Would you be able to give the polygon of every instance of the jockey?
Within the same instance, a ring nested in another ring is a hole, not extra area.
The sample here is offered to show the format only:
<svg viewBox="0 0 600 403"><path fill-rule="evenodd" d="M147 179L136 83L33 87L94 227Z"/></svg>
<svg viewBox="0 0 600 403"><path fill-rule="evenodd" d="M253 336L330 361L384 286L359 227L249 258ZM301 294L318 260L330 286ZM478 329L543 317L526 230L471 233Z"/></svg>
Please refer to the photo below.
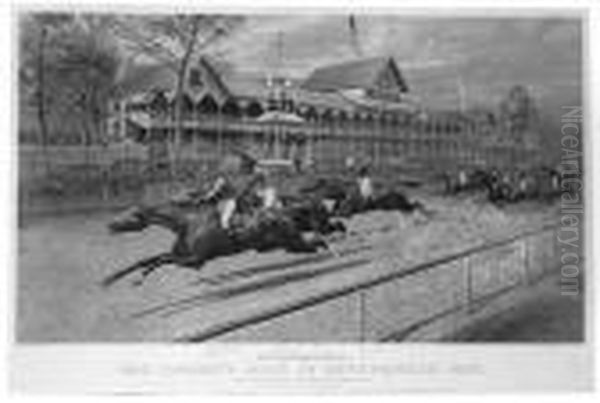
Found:
<svg viewBox="0 0 600 403"><path fill-rule="evenodd" d="M495 167L493 167L490 171L490 176L493 181L498 181L499 178L501 174L500 173L499 169Z"/></svg>
<svg viewBox="0 0 600 403"><path fill-rule="evenodd" d="M235 193L232 189L231 184L225 176L219 176L213 185L213 187L206 196L209 199L219 197L219 200L217 206L220 216L221 227L226 230L229 229L231 219L237 208L237 201L235 197Z"/></svg>
<svg viewBox="0 0 600 403"><path fill-rule="evenodd" d="M459 185L461 188L466 186L468 180L466 171L463 167L463 169L460 169L458 175L458 181Z"/></svg>
<svg viewBox="0 0 600 403"><path fill-rule="evenodd" d="M172 201L176 203L187 203L192 202L195 204L205 202L216 203L220 218L221 227L226 230L230 228L231 219L236 211L237 207L239 194L238 190L241 186L238 182L244 167L237 158L224 157L226 158L221 162L218 173L209 190L205 192L201 189L197 189L185 192L172 198Z"/></svg>
<svg viewBox="0 0 600 403"><path fill-rule="evenodd" d="M358 174L357 181L359 193L363 201L366 202L371 201L374 195L372 180L370 175L369 170L367 165L362 165L358 170Z"/></svg>
<svg viewBox="0 0 600 403"><path fill-rule="evenodd" d="M550 175L551 188L553 192L559 191L561 186L560 183L560 175L557 171L553 170L551 170L549 175Z"/></svg>
<svg viewBox="0 0 600 403"><path fill-rule="evenodd" d="M527 191L528 185L528 180L527 176L525 172L521 171L519 174L519 191L523 194Z"/></svg>
<svg viewBox="0 0 600 403"><path fill-rule="evenodd" d="M507 171L502 175L501 182L502 184L511 186L511 173L508 171Z"/></svg>
<svg viewBox="0 0 600 403"><path fill-rule="evenodd" d="M256 175L256 184L258 188L256 192L258 196L262 201L262 208L265 209L278 208L282 206L278 198L277 191L276 187L272 179L269 174L265 171L259 169Z"/></svg>
<svg viewBox="0 0 600 403"><path fill-rule="evenodd" d="M356 163L355 158L351 156L347 156L345 160L345 167L348 172L352 172L354 170Z"/></svg>

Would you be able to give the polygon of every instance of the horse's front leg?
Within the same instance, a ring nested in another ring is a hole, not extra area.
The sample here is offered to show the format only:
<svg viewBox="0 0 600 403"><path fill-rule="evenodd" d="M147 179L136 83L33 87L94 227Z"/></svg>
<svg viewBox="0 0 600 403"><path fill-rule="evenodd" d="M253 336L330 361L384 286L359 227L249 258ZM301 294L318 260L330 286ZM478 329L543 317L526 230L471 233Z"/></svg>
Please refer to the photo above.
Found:
<svg viewBox="0 0 600 403"><path fill-rule="evenodd" d="M141 279L136 282L136 286L142 284L146 277L160 267L167 264L177 263L175 258L172 254L168 253L161 256L149 264L147 266L141 273Z"/></svg>
<svg viewBox="0 0 600 403"><path fill-rule="evenodd" d="M141 275L141 279L137 280L134 284L137 285L141 285L148 275L149 275L157 269L164 265L169 264L174 264L186 268L192 269L198 272L205 262L203 259L199 259L195 256L179 256L175 254L165 254L162 258L155 261L144 270L142 271Z"/></svg>
<svg viewBox="0 0 600 403"><path fill-rule="evenodd" d="M152 271L161 265L166 264L172 257L171 253L161 253L163 254L156 255L149 258L143 259L130 266L127 267L110 275L103 280L101 284L104 287L108 287L115 283L115 282L132 273L139 270L143 270L142 274L144 278ZM147 268L144 270L142 269Z"/></svg>

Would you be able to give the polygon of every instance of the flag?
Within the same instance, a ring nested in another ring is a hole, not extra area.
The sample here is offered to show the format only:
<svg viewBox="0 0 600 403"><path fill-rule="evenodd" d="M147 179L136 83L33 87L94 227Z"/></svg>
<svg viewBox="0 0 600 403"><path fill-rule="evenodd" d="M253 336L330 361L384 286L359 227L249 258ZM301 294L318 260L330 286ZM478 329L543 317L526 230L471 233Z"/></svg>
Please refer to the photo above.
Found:
<svg viewBox="0 0 600 403"><path fill-rule="evenodd" d="M349 27L352 33L355 33L356 31L356 22L355 17L354 15L350 15L349 20Z"/></svg>
<svg viewBox="0 0 600 403"><path fill-rule="evenodd" d="M360 48L360 42L359 44L357 25L355 15L351 14L348 21L350 32L351 41L352 47L354 51L357 56L361 56L362 52Z"/></svg>

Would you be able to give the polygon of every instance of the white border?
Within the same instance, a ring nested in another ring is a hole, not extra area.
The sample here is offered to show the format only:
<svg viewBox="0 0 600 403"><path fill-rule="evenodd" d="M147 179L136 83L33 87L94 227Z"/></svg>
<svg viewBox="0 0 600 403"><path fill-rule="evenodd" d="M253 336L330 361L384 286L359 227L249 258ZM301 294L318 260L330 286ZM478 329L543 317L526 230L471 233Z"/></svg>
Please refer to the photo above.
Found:
<svg viewBox="0 0 600 403"><path fill-rule="evenodd" d="M192 363L213 358L218 353L235 360L248 363L256 356L258 349L299 351L306 349L324 354L340 351L351 357L358 354L363 360L389 348L389 356L432 358L441 363L459 354L484 362L488 370L488 377L475 379L457 378L436 380L438 385L433 385L430 377L412 377L408 375L379 385L378 391L389 391L397 385L410 385L412 390L427 388L433 391L440 385L463 386L465 391L485 391L501 389L510 392L518 386L542 386L551 390L561 386L576 387L587 376L574 368L575 363L584 363L591 355L587 346L580 347L544 345L478 346L436 345L355 346L231 345L206 345L198 346L96 345L19 347L11 352L13 375L20 374L30 387L34 381L38 390L47 388L55 392L68 390L86 392L134 390L148 384L139 384L136 378L111 377L117 367L151 353L167 362ZM6 258L4 267L13 269L16 265L15 203L16 165L14 161L15 131L14 118L14 90L15 82L6 78L11 76L15 47L10 35L3 35L0 45L10 63L2 63L2 85L5 93L13 97L2 97L2 150L1 167L0 194L5 197L2 221L11 231L3 231L0 243L0 256ZM539 15L539 11L531 8L542 7L552 13L568 11L574 6L591 8L588 28L591 38L598 39L598 10L593 1L523 1L510 3L493 1L458 1L448 2L421 0L402 2L400 12L420 14L425 9L442 6L447 8L431 10L443 14L454 14L460 6L460 15L499 14ZM597 164L592 153L596 139L590 134L598 128L598 118L591 113L598 97L599 56L589 53L590 66L588 86L591 90L586 95L586 172L588 204L598 186ZM232 378L207 379L205 384L194 379L157 379L151 391L205 392L229 386ZM343 2L305 0L297 7L328 12L336 11L320 7L353 7L359 12L379 12L374 7L384 7L383 11L389 11L395 5L390 1L373 0L368 2L347 1ZM228 6L237 11L258 13L267 11L290 12L278 1L227 1ZM7 338L12 341L14 294L14 275L10 274L9 282L0 282L3 297L2 304L9 316L3 315ZM131 0L113 1L104 3L85 1L86 9L99 11L117 8L121 11L140 11L141 6L131 6ZM589 226L586 241L586 276L590 277L594 247ZM150 1L143 6L144 11L170 11L172 2ZM204 10L224 7L223 3L196 1L182 2L184 7L199 7ZM11 12L2 13L4 29L12 27ZM586 218L592 217L596 229L598 217L588 206ZM56 375L62 373L65 377L55 378L50 386L47 375ZM244 392L261 392L259 385L254 385ZM62 8L70 3L52 1L51 4ZM355 385L349 385L346 391L356 393ZM596 309L587 309L589 319L591 314ZM591 300L591 292L586 292L587 297ZM598 276L593 276L597 287ZM51 7L46 1L42 7ZM510 357L507 352L519 354ZM269 9L256 9L260 5ZM593 329L587 328L589 337Z"/></svg>

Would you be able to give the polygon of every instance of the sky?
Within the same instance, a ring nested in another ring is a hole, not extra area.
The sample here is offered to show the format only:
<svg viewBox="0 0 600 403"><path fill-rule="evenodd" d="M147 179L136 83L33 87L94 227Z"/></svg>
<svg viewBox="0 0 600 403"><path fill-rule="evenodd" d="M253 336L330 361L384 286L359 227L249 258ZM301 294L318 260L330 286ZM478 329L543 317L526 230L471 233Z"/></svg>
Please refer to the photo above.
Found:
<svg viewBox="0 0 600 403"><path fill-rule="evenodd" d="M541 103L556 105L578 100L581 89L581 44L582 30L579 19L571 18L464 18L403 16L366 14L355 17L362 57L381 56L393 56L405 77L412 92L432 107L449 107L458 103L460 82L464 86L466 103L472 107L494 105L515 84L527 85ZM316 67L358 58L351 44L348 15L322 14L299 14L293 15L251 15L221 47L222 55L239 70L267 71L277 64L277 35L281 31L282 69L292 76L305 77Z"/></svg>

